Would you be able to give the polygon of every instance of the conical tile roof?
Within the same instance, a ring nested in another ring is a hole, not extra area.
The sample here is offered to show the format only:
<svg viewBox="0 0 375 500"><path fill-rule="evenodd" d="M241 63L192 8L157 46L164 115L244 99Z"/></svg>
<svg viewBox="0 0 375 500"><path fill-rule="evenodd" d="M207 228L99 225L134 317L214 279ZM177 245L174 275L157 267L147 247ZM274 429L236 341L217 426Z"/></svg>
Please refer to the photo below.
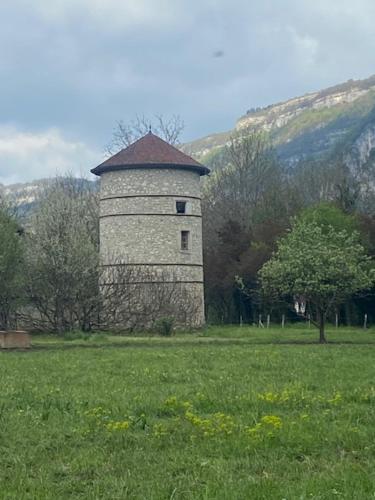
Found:
<svg viewBox="0 0 375 500"><path fill-rule="evenodd" d="M150 132L143 137L91 170L93 174L100 175L106 172L131 168L157 168L157 167L185 169L193 170L202 175L208 174L210 170L189 156L185 154L157 136Z"/></svg>

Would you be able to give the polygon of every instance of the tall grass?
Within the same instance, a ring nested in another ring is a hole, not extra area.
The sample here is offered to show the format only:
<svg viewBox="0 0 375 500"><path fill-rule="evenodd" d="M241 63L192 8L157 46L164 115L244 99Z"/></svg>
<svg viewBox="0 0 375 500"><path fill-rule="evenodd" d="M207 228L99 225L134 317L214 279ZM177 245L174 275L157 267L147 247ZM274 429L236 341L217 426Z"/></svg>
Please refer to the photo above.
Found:
<svg viewBox="0 0 375 500"><path fill-rule="evenodd" d="M365 499L374 497L375 471L375 334L370 331L330 330L329 336L334 343L324 346L310 344L316 337L316 332L289 328L284 330L227 327L207 329L202 335L180 335L170 338L140 338L108 337L106 341L87 342L38 339L32 352L0 352L0 373L2 384L0 396L0 468L1 498L43 498L236 499L330 499L334 498ZM354 338L358 343L348 344Z"/></svg>

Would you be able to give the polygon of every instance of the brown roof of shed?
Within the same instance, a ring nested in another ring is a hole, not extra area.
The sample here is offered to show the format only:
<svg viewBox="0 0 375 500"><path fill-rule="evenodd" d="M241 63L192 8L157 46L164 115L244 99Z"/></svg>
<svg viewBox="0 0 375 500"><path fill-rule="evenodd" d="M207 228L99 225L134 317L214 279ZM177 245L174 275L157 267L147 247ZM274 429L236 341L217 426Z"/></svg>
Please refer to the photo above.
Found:
<svg viewBox="0 0 375 500"><path fill-rule="evenodd" d="M143 137L91 170L92 174L100 175L103 173L115 170L120 170L130 168L155 168L159 167L170 168L179 168L193 170L202 175L208 174L210 170L189 156L185 154L157 136L150 132Z"/></svg>

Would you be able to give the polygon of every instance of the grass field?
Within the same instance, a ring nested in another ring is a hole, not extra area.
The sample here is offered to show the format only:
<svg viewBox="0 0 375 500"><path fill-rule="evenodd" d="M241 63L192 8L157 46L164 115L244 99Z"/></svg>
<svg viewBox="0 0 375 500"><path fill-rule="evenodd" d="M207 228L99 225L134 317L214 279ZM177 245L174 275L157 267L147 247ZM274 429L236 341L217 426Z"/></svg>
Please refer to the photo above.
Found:
<svg viewBox="0 0 375 500"><path fill-rule="evenodd" d="M89 339L61 340L51 337L35 337L31 352L0 352L0 499L126 499L366 499L375 498L375 330L335 329L328 331L329 345L316 345L317 331L302 326L298 328L260 330L255 328L212 327L199 334L182 334L172 338L148 337L133 338L96 335Z"/></svg>

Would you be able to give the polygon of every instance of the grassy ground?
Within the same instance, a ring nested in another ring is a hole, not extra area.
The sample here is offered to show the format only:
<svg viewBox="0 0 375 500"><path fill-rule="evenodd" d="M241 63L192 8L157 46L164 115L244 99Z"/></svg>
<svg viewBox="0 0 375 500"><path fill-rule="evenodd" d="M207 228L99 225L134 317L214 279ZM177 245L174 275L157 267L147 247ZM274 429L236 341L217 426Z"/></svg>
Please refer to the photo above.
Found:
<svg viewBox="0 0 375 500"><path fill-rule="evenodd" d="M317 331L301 326L296 328L260 330L246 327L213 327L199 334L179 335L173 338L147 337L130 338L98 335L89 339L61 340L51 337L35 337L32 352L0 352L0 499L60 499L69 498L100 499L334 499L375 499L375 330L343 329L328 331L329 345L315 345Z"/></svg>

